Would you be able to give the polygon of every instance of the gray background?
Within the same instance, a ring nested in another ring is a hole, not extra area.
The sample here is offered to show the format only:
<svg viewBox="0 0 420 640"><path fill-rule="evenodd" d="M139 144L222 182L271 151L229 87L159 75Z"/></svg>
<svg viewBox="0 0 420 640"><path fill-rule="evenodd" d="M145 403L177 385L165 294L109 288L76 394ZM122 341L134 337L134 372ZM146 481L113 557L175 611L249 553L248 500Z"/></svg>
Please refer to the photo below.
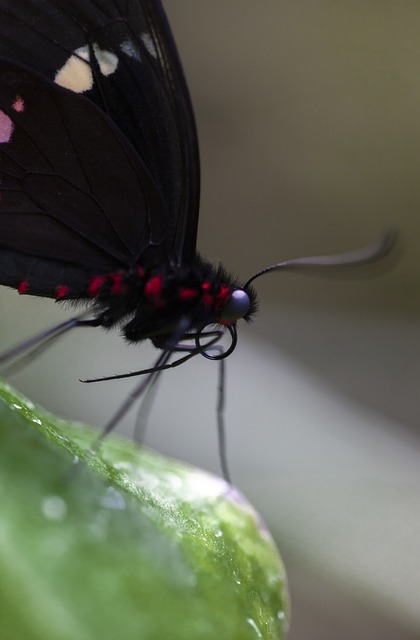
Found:
<svg viewBox="0 0 420 640"><path fill-rule="evenodd" d="M418 425L419 329L420 101L420 4L414 1L240 0L173 0L166 3L192 93L200 136L203 181L199 244L202 253L225 264L244 279L267 264L290 257L341 252L366 245L391 225L400 231L398 258L384 268L329 276L277 273L257 282L262 307L255 326L240 327L240 346L228 363L228 433L231 476L266 518L289 569L293 601L292 640L419 638L420 628L420 450ZM85 387L76 379L144 367L155 357L150 347L126 347L116 336L85 330L67 337L13 380L19 388L54 411L101 426L133 385L128 381ZM164 377L151 418L147 442L161 451L217 471L214 403L218 368L201 358ZM1 344L3 348L71 313L49 301L24 299L9 291L1 293ZM124 423L125 433L131 433L135 412Z"/></svg>

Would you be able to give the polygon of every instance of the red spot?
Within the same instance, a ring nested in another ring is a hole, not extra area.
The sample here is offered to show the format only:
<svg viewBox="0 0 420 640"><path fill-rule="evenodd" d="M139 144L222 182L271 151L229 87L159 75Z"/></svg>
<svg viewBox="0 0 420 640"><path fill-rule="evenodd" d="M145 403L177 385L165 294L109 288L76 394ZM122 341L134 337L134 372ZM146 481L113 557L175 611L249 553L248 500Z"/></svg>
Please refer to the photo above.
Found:
<svg viewBox="0 0 420 640"><path fill-rule="evenodd" d="M198 292L196 289L190 288L184 288L179 291L178 296L181 301L187 301L192 300L198 297Z"/></svg>
<svg viewBox="0 0 420 640"><path fill-rule="evenodd" d="M106 281L106 277L104 276L94 276L89 284L88 289L88 294L93 297L97 296L99 294L102 287L105 283Z"/></svg>
<svg viewBox="0 0 420 640"><path fill-rule="evenodd" d="M29 287L29 283L26 279L25 281L20 282L17 289L19 294L23 294L27 293Z"/></svg>
<svg viewBox="0 0 420 640"><path fill-rule="evenodd" d="M145 271L142 267L138 267L137 272L137 273L140 277L144 277L145 275Z"/></svg>
<svg viewBox="0 0 420 640"><path fill-rule="evenodd" d="M12 103L12 108L17 112L23 112L25 108L25 104L24 101L21 96L17 95L13 104Z"/></svg>
<svg viewBox="0 0 420 640"><path fill-rule="evenodd" d="M154 298L160 296L162 289L162 275L156 275L149 279L144 288L144 293L146 297L150 298Z"/></svg>
<svg viewBox="0 0 420 640"><path fill-rule="evenodd" d="M213 305L214 303L214 296L210 293L209 292L211 288L211 283L207 281L206 281L202 283L201 287L204 292L202 296L202 302L205 306L209 307Z"/></svg>
<svg viewBox="0 0 420 640"><path fill-rule="evenodd" d="M219 290L216 296L216 303L218 308L220 308L225 303L227 299L230 295L230 290L228 286L224 284L220 284Z"/></svg>
<svg viewBox="0 0 420 640"><path fill-rule="evenodd" d="M56 289L56 299L59 300L65 297L69 294L69 287L65 285L58 285Z"/></svg>
<svg viewBox="0 0 420 640"><path fill-rule="evenodd" d="M146 283L144 289L144 296L149 299L152 304L158 307L162 307L166 304L165 300L161 296L163 288L163 280L161 275L156 275L149 279Z"/></svg>
<svg viewBox="0 0 420 640"><path fill-rule="evenodd" d="M111 280L112 279L113 283L111 289L111 293L115 295L120 295L123 291L123 274L119 273L115 273L110 275Z"/></svg>
<svg viewBox="0 0 420 640"><path fill-rule="evenodd" d="M225 326L229 326L234 324L235 323L234 321L230 321L219 318L217 320L218 325L219 324Z"/></svg>

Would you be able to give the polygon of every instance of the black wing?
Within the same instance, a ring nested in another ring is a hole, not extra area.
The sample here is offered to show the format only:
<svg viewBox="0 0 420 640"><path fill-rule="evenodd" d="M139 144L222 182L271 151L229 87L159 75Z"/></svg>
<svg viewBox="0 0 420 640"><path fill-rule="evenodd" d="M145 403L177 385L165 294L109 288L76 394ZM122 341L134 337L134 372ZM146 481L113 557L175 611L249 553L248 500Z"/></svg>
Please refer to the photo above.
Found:
<svg viewBox="0 0 420 640"><path fill-rule="evenodd" d="M55 260L62 265L68 263L93 271L131 265L146 255L148 263L158 262L169 256L180 263L190 262L194 257L198 209L199 184L198 155L194 120L186 86L167 22L159 2L127 0L0 0L0 161L2 198L0 204L0 279L6 284L10 252Z"/></svg>

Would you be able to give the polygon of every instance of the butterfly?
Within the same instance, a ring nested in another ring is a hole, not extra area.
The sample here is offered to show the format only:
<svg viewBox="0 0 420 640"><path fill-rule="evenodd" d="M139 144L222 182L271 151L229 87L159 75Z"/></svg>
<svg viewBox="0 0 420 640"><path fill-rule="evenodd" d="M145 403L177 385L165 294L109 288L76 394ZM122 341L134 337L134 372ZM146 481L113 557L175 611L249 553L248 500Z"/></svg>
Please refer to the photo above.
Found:
<svg viewBox="0 0 420 640"><path fill-rule="evenodd" d="M223 268L201 258L196 249L199 202L199 155L193 109L173 38L160 0L0 0L0 283L25 294L86 303L87 311L39 334L0 357L0 364L43 348L62 333L79 326L120 327L125 340L136 343L149 338L161 352L152 369L114 377L148 374L104 430L110 431L139 395L152 385L159 372L199 354L220 361L233 351L237 342L237 320L250 320L258 307L252 281L271 270L311 265L356 264L376 258L389 246L389 237L361 251L335 256L289 260L261 270L242 285ZM220 338L226 331L231 340L229 348L221 348ZM174 353L182 353L175 363L169 361Z"/></svg>

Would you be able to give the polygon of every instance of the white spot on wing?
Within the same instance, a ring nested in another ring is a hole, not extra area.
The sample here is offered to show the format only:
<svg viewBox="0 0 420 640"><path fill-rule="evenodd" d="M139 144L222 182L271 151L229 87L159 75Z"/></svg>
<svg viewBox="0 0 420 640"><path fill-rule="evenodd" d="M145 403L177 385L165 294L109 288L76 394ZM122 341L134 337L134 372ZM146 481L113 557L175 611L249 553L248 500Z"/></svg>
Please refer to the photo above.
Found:
<svg viewBox="0 0 420 640"><path fill-rule="evenodd" d="M129 40L125 40L127 41L122 42L120 46L121 51L127 55L129 57L135 59L140 62L141 58L140 53L135 45L132 41Z"/></svg>
<svg viewBox="0 0 420 640"><path fill-rule="evenodd" d="M145 32L140 35L141 39L145 47L149 54L156 58L157 58L157 51L154 42L151 37L150 34Z"/></svg>
<svg viewBox="0 0 420 640"><path fill-rule="evenodd" d="M93 79L92 70L90 64L90 54L89 47L86 45L75 50L64 65L57 72L55 78L55 82L61 86L77 93L83 93L93 88ZM95 57L99 66L100 72L105 76L111 75L117 69L118 63L118 57L112 52L100 49L98 45L94 43L93 48Z"/></svg>
<svg viewBox="0 0 420 640"><path fill-rule="evenodd" d="M118 66L118 57L113 53L109 51L100 49L98 45L94 43L93 47L95 56L100 68L102 75L108 76L115 72Z"/></svg>

